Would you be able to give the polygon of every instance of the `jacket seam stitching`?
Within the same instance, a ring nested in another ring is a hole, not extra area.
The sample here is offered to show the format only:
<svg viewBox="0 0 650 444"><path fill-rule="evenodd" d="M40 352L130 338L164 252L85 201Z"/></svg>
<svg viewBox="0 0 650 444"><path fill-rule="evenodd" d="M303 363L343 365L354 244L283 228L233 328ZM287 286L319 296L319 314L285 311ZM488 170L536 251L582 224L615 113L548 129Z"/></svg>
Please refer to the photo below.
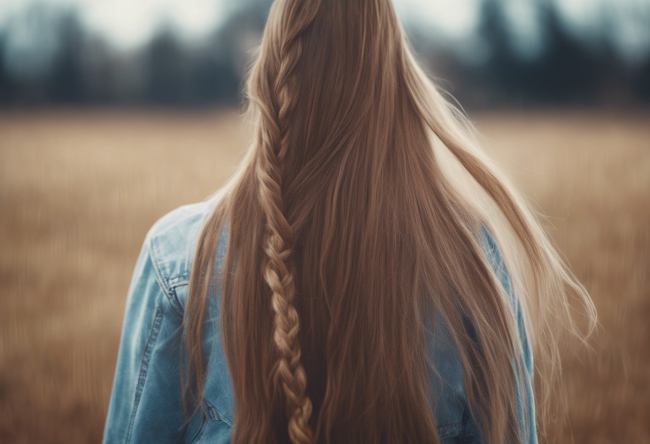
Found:
<svg viewBox="0 0 650 444"><path fill-rule="evenodd" d="M139 405L141 399L148 370L149 361L152 353L153 345L156 341L162 321L162 316L163 314L160 305L158 305L154 314L153 326L146 344L140 365L140 369L131 416L125 442L129 443L131 439L134 424Z"/></svg>
<svg viewBox="0 0 650 444"><path fill-rule="evenodd" d="M186 271L168 280L170 287L178 286L187 285L189 276L190 276L190 272Z"/></svg>

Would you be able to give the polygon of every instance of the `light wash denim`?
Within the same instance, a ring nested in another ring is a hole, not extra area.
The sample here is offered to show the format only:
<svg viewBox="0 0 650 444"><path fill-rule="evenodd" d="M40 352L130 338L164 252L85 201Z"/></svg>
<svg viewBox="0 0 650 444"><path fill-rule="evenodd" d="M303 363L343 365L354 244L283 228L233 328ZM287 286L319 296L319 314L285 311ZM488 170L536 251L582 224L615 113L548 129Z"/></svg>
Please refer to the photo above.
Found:
<svg viewBox="0 0 650 444"><path fill-rule="evenodd" d="M205 350L208 362L204 404L207 415L198 414L184 427L181 407L180 366L180 328L186 300L193 253L200 230L214 204L214 199L204 202L180 207L158 220L147 234L135 268L127 299L123 326L111 398L103 438L104 444L157 443L204 443L217 444L230 442L233 420L234 395L230 376L220 337L219 314L220 281L215 287L206 318ZM463 383L462 370L455 346L444 323L437 322L441 340L435 341L430 353L442 379L432 377L432 402L436 404L435 416L442 443L481 443L478 429L469 412ZM520 383L517 379L520 424L523 404L527 404L534 419L535 404L532 395L533 360L518 301L513 298L510 279L497 244L489 232L483 227L482 246L516 309L526 368L524 383L530 396L522 397ZM222 266L228 229L226 223L218 250L217 268ZM530 433L526 443L538 444L535 423L533 419L529 422Z"/></svg>

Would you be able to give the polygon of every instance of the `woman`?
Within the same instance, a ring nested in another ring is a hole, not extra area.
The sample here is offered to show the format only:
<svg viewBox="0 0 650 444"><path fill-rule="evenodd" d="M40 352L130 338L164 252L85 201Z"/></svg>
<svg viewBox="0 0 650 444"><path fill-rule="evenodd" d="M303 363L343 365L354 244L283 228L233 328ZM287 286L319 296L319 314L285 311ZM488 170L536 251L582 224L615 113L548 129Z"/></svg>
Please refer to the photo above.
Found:
<svg viewBox="0 0 650 444"><path fill-rule="evenodd" d="M247 79L248 114L255 126L255 139L237 174L210 201L179 208L157 222L146 237L129 292L115 379L104 437L104 443L221 442L246 443L437 442L536 443L542 409L534 405L533 380L540 400L544 401L557 374L559 325L581 337L569 311L569 295L582 303L593 326L595 311L586 291L565 266L524 199L476 145L461 116L439 93L415 62L390 0L276 0L271 8L260 51Z"/></svg>

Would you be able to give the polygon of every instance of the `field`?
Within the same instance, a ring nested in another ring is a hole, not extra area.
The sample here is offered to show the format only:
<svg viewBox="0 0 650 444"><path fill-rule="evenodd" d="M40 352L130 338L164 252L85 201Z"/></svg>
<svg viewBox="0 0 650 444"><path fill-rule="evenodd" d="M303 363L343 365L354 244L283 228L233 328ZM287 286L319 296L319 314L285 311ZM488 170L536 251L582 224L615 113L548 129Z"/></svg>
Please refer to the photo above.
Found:
<svg viewBox="0 0 650 444"><path fill-rule="evenodd" d="M235 114L229 111L200 112L146 112L104 110L19 113L0 112L0 423L0 443L100 443L112 380L126 294L139 248L149 227L162 215L179 205L204 199L231 174L249 137ZM576 111L532 112L506 112L472 115L486 148L547 218L548 231L575 273L593 295L600 316L600 330L591 343L594 350L567 354L564 364L566 377L562 395L568 400L568 422L551 425L548 443L650 443L650 199L650 114Z"/></svg>

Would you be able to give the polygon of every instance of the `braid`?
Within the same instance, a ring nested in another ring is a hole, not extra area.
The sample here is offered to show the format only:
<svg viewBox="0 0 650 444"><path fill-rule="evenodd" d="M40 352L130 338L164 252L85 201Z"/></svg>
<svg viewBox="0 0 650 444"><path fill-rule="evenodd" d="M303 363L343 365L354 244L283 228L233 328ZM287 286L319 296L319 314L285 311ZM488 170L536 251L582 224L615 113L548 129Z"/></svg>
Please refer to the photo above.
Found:
<svg viewBox="0 0 650 444"><path fill-rule="evenodd" d="M287 154L289 142L288 138L289 116L294 109L297 98L290 89L290 81L302 52L302 46L299 37L314 18L321 0L315 0L313 5L306 6L304 2L295 2L288 6L290 19L287 28L282 30L283 37L278 56L279 67L273 85L261 85L273 102L273 106L262 106L262 123L259 141L260 151L257 164L257 173L259 181L259 197L266 219L266 228L263 238L263 248L265 255L262 266L263 276L272 292L271 304L275 314L273 339L278 351L278 358L272 370L272 378L277 387L280 383L286 397L289 435L293 443L313 443L314 437L308 422L312 412L311 400L306 395L307 375L300 361L301 351L298 337L299 325L299 316L293 302L295 293L295 268L292 255L295 242L294 233L284 213L284 204L282 194L282 160Z"/></svg>

